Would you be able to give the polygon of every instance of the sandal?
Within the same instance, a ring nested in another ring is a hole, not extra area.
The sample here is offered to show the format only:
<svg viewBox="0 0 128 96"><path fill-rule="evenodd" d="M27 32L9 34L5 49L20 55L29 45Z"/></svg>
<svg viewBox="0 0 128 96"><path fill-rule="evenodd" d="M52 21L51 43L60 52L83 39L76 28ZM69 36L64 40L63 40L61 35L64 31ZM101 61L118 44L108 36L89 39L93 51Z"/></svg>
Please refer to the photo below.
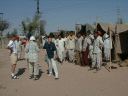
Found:
<svg viewBox="0 0 128 96"><path fill-rule="evenodd" d="M29 76L29 79L32 79L33 77L33 75Z"/></svg>
<svg viewBox="0 0 128 96"><path fill-rule="evenodd" d="M38 80L39 78L36 76L34 76L34 80Z"/></svg>

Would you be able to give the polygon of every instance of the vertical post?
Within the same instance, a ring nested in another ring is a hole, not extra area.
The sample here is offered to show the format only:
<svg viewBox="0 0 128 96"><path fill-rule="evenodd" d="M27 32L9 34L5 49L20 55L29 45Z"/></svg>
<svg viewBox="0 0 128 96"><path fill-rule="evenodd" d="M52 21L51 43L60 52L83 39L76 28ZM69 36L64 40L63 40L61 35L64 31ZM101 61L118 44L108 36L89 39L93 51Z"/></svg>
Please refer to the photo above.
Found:
<svg viewBox="0 0 128 96"><path fill-rule="evenodd" d="M0 44L2 49L3 45L3 36L2 38L3 34L1 29L0 31ZM5 13L0 13L1 16L0 17L1 28L3 25L3 14Z"/></svg>
<svg viewBox="0 0 128 96"><path fill-rule="evenodd" d="M37 23L38 22L37 28L37 32L36 36L38 37L37 41L40 48L41 39L40 41L41 36L40 29L40 6L39 8L40 2L39 1L41 0L36 0L36 15L38 19Z"/></svg>
<svg viewBox="0 0 128 96"><path fill-rule="evenodd" d="M0 15L0 21L3 27L3 14L5 13L0 13L1 17ZM0 30L1 32L0 31L0 36L4 35L2 34L2 30Z"/></svg>
<svg viewBox="0 0 128 96"><path fill-rule="evenodd" d="M37 0L37 14L41 13L40 12L39 9L40 11L39 6L39 0Z"/></svg>
<svg viewBox="0 0 128 96"><path fill-rule="evenodd" d="M76 23L75 25L75 35L76 37L77 29L77 27L76 29L77 25Z"/></svg>
<svg viewBox="0 0 128 96"><path fill-rule="evenodd" d="M111 72L112 61L111 63L111 45L112 47L111 42L112 44L111 32L110 27L108 27L109 29L110 43L110 61L109 68Z"/></svg>
<svg viewBox="0 0 128 96"><path fill-rule="evenodd" d="M39 19L40 17L40 6L39 8L40 3L39 0L36 0L36 4L37 6L36 10L36 14L38 17ZM38 22L39 24L38 25L37 32L38 32L37 36L40 36L40 18Z"/></svg>
<svg viewBox="0 0 128 96"><path fill-rule="evenodd" d="M118 53L122 53L121 48L120 41L119 37L118 28L121 28L119 26L121 25L117 24L115 30L115 58L118 63L120 60L119 55L118 57Z"/></svg>

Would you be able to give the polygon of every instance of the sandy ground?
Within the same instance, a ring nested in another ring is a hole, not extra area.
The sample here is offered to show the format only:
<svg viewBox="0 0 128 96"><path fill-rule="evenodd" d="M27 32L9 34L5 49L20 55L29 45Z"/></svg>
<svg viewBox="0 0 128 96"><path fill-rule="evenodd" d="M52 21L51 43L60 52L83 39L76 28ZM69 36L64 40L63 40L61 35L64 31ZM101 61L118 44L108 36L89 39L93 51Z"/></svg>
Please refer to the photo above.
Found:
<svg viewBox="0 0 128 96"><path fill-rule="evenodd" d="M108 72L103 66L102 68L99 72L95 73L95 71L88 71L89 68L87 67L81 67L77 65L72 64L65 62L64 61L63 65L58 65L60 75L60 79L55 81L53 76L49 77L47 74L47 65L44 61L44 55L45 55L43 51L40 51L40 60L39 64L40 66L40 70L42 71L40 75L41 75L40 79L38 81L30 80L28 78L28 67L26 62L24 61L19 61L17 67L17 72L19 72L19 77L21 77L17 80L12 80L10 77L10 69L9 52L5 49L0 49L0 96L128 96L128 69L127 67L123 67L123 68L118 67L118 69L114 69L110 72Z"/></svg>

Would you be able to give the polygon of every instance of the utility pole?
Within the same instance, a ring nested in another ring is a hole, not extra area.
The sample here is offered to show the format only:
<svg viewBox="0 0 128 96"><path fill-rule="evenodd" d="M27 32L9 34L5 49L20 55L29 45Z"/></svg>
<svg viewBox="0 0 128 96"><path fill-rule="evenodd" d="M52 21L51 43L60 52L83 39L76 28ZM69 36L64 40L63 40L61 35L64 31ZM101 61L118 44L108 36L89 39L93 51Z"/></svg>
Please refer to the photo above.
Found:
<svg viewBox="0 0 128 96"><path fill-rule="evenodd" d="M3 36L2 31L2 30L0 30L0 45L2 49L3 45L3 41L2 34ZM1 28L3 25L3 14L5 13L0 13L0 18Z"/></svg>
<svg viewBox="0 0 128 96"><path fill-rule="evenodd" d="M2 26L3 24L3 14L5 13L0 13L0 22ZM2 36L2 30L0 33L0 36Z"/></svg>
<svg viewBox="0 0 128 96"><path fill-rule="evenodd" d="M0 13L0 21L3 21L3 14L5 13Z"/></svg>
<svg viewBox="0 0 128 96"><path fill-rule="evenodd" d="M40 0L36 0L36 15L38 18L37 33L36 36L38 37L37 41L40 49L41 46L40 44L41 44L40 38L41 38L40 25L40 15L41 17L40 8Z"/></svg>
<svg viewBox="0 0 128 96"><path fill-rule="evenodd" d="M36 16L38 16L38 23L37 30L37 34L35 35L40 36L40 14L41 16L40 9L40 0L35 0L36 2Z"/></svg>
<svg viewBox="0 0 128 96"><path fill-rule="evenodd" d="M117 7L117 24L123 24L123 20L121 16L121 12L120 7Z"/></svg>
<svg viewBox="0 0 128 96"><path fill-rule="evenodd" d="M40 7L39 4L40 6L40 1L39 0L35 0L37 1L37 13L39 16L40 12Z"/></svg>

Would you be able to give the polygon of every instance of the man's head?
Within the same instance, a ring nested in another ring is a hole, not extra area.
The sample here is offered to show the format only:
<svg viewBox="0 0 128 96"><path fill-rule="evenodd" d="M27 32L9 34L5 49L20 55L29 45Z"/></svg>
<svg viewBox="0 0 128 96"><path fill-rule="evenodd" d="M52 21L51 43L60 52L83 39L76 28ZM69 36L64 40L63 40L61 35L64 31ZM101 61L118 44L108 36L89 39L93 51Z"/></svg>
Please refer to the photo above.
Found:
<svg viewBox="0 0 128 96"><path fill-rule="evenodd" d="M52 42L52 37L50 36L48 36L48 42Z"/></svg>
<svg viewBox="0 0 128 96"><path fill-rule="evenodd" d="M58 39L58 35L55 35L55 39Z"/></svg>
<svg viewBox="0 0 128 96"><path fill-rule="evenodd" d="M87 34L88 37L91 33L91 31L89 29L86 34Z"/></svg>
<svg viewBox="0 0 128 96"><path fill-rule="evenodd" d="M101 31L97 31L97 33L99 36L103 36L102 35Z"/></svg>
<svg viewBox="0 0 128 96"><path fill-rule="evenodd" d="M98 32L94 32L94 38L97 38L98 36Z"/></svg>
<svg viewBox="0 0 128 96"><path fill-rule="evenodd" d="M19 36L16 36L16 40L19 41L20 40Z"/></svg>
<svg viewBox="0 0 128 96"><path fill-rule="evenodd" d="M61 37L62 38L60 34L58 37L60 41Z"/></svg>
<svg viewBox="0 0 128 96"><path fill-rule="evenodd" d="M11 38L11 40L15 41L16 39L16 35L13 35L9 38Z"/></svg>
<svg viewBox="0 0 128 96"><path fill-rule="evenodd" d="M77 35L77 38L80 38L81 36L81 34L79 32Z"/></svg>

